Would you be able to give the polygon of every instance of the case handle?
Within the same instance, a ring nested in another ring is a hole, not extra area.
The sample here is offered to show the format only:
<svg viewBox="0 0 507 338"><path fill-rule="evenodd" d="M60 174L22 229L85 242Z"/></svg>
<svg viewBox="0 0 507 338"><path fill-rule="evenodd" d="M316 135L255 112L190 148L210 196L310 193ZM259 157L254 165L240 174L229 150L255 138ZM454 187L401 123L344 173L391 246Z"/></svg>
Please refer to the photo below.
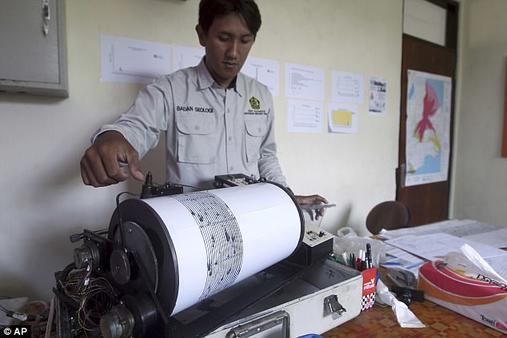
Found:
<svg viewBox="0 0 507 338"><path fill-rule="evenodd" d="M239 325L233 328L227 333L226 338L239 338L250 337L256 334L264 331L274 327L282 323L282 332L284 338L290 338L290 316L287 312L282 310L274 313L249 322L248 323Z"/></svg>

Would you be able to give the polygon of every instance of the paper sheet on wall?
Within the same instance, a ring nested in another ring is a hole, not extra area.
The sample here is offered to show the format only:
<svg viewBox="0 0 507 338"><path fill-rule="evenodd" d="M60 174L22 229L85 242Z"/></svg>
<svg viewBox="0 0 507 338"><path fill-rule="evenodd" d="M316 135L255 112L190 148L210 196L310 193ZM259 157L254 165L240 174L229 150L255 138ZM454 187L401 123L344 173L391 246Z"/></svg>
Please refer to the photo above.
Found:
<svg viewBox="0 0 507 338"><path fill-rule="evenodd" d="M290 98L294 98L316 100L324 100L324 72L322 69L294 64L286 64L285 84L286 96Z"/></svg>
<svg viewBox="0 0 507 338"><path fill-rule="evenodd" d="M180 46L173 46L173 69L174 71L198 65L205 53L204 48L199 48Z"/></svg>
<svg viewBox="0 0 507 338"><path fill-rule="evenodd" d="M337 103L330 103L328 110L328 131L335 133L349 133L349 134L358 132L358 110L357 105L353 104Z"/></svg>
<svg viewBox="0 0 507 338"><path fill-rule="evenodd" d="M387 82L385 79L378 77L369 77L369 115L376 116L385 116L386 114L387 87Z"/></svg>
<svg viewBox="0 0 507 338"><path fill-rule="evenodd" d="M101 81L140 83L146 84L152 82L154 78L172 72L172 46L165 44L113 36L101 35Z"/></svg>
<svg viewBox="0 0 507 338"><path fill-rule="evenodd" d="M407 97L406 146L406 173L405 186L411 186L442 181L446 181L448 176L450 141L450 123L452 78L416 71L408 70Z"/></svg>
<svg viewBox="0 0 507 338"><path fill-rule="evenodd" d="M279 64L277 61L259 58L249 57L242 68L241 72L257 80L263 84L267 86L273 96L279 96L280 77L279 70Z"/></svg>
<svg viewBox="0 0 507 338"><path fill-rule="evenodd" d="M337 102L346 102L360 104L363 100L363 76L359 74L337 71L332 71L332 93L331 97L332 101Z"/></svg>
<svg viewBox="0 0 507 338"><path fill-rule="evenodd" d="M322 116L323 106L322 102L316 101L300 100L288 99L288 112L287 116L288 126L288 132L311 133L320 133L322 130Z"/></svg>

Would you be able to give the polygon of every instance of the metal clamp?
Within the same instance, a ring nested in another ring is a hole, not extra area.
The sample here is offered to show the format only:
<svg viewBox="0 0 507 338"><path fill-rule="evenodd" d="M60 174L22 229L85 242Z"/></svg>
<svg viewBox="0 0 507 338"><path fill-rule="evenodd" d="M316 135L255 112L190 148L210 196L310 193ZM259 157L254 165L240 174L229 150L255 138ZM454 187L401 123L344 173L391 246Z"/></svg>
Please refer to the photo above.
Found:
<svg viewBox="0 0 507 338"><path fill-rule="evenodd" d="M233 328L227 333L226 338L237 338L250 337L261 332L265 331L278 325L282 323L282 332L284 338L290 338L290 316L287 312L282 310L266 316L260 318L247 323L239 325Z"/></svg>

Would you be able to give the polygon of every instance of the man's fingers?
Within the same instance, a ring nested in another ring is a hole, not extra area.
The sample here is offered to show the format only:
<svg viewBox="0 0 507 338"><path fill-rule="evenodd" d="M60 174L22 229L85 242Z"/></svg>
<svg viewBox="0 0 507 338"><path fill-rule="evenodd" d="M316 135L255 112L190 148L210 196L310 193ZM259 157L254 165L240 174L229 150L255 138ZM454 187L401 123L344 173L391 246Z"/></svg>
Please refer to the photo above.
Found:
<svg viewBox="0 0 507 338"><path fill-rule="evenodd" d="M84 183L98 187L113 184L127 179L130 173L134 179L144 181L144 176L139 167L139 159L136 151L124 137L121 133L114 131L108 131L99 135L96 139L94 144L86 150L81 162L81 175ZM123 168L119 161L126 162L129 168Z"/></svg>
<svg viewBox="0 0 507 338"><path fill-rule="evenodd" d="M90 185L97 187L101 186L89 166L85 157L81 161L81 170L83 181L85 184Z"/></svg>
<svg viewBox="0 0 507 338"><path fill-rule="evenodd" d="M139 163L139 159L137 153L133 152L135 153L130 154L127 159L128 163L129 171L132 177L137 180L140 181L144 181L145 179L144 175L140 169Z"/></svg>
<svg viewBox="0 0 507 338"><path fill-rule="evenodd" d="M313 195L312 197L314 200L314 202L328 203L328 200L325 198L319 195Z"/></svg>
<svg viewBox="0 0 507 338"><path fill-rule="evenodd" d="M80 164L81 174L82 180L85 185L91 185L90 179L88 178L88 174L86 173L86 169L85 169L83 164L83 160L81 160Z"/></svg>
<svg viewBox="0 0 507 338"><path fill-rule="evenodd" d="M327 199L319 195L310 195L306 196L296 196L296 199L299 204L304 205L310 205L322 203L328 203Z"/></svg>
<svg viewBox="0 0 507 338"><path fill-rule="evenodd" d="M97 146L97 147L108 177L113 179L117 182L126 180L130 174L136 180L144 181L144 176L139 167L139 158L137 152L121 134L112 133L104 136L108 138L102 140Z"/></svg>
<svg viewBox="0 0 507 338"><path fill-rule="evenodd" d="M117 180L108 176L106 170L102 161L103 156L101 157L92 145L85 153L82 159L81 164L84 169L85 175L89 182L92 186L97 187L106 186L117 182Z"/></svg>
<svg viewBox="0 0 507 338"><path fill-rule="evenodd" d="M309 210L308 212L310 217L310 220L313 221L316 219L316 215L315 217L314 214L313 210Z"/></svg>
<svg viewBox="0 0 507 338"><path fill-rule="evenodd" d="M105 169L105 174L107 175L108 179L112 179L114 184L115 183L126 180L128 178L128 174L122 169L115 153L113 154L101 154L101 160L103 165Z"/></svg>
<svg viewBox="0 0 507 338"><path fill-rule="evenodd" d="M109 177L109 176L106 171L101 160L99 158L99 161L88 162L88 163L93 174L98 184L97 186L105 186L113 184L118 182L119 180Z"/></svg>
<svg viewBox="0 0 507 338"><path fill-rule="evenodd" d="M302 196L301 195L295 196L298 204L308 212L309 212L312 220L317 220L323 216L325 208L319 208L319 204L325 204L329 203L326 198L316 194L312 195Z"/></svg>
<svg viewBox="0 0 507 338"><path fill-rule="evenodd" d="M323 217L325 212L325 208L321 208L321 209L316 210L316 218L317 220L322 217Z"/></svg>

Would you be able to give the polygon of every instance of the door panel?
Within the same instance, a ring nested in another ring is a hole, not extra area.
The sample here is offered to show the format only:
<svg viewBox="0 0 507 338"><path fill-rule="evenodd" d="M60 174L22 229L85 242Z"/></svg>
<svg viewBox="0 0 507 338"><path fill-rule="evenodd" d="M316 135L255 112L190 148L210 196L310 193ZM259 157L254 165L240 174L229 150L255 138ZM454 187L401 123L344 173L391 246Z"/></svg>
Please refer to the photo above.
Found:
<svg viewBox="0 0 507 338"><path fill-rule="evenodd" d="M448 218L450 182L450 173L451 163L449 159L449 167L448 180L434 183L404 187L404 174L406 159L405 152L406 148L407 92L407 73L408 69L446 76L453 78L450 125L450 158L452 158L452 137L454 114L454 99L456 60L456 49L440 46L405 34L403 35L402 58L401 101L399 150L399 166L397 184L397 200L402 202L409 208L411 215L410 225L419 225L444 220Z"/></svg>

